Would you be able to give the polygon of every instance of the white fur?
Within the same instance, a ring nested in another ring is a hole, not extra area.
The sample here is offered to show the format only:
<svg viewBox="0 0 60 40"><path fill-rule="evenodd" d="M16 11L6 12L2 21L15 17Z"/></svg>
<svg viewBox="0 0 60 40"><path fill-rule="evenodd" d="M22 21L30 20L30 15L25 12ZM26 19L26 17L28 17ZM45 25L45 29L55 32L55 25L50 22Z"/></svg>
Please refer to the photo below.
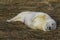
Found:
<svg viewBox="0 0 60 40"><path fill-rule="evenodd" d="M44 31L48 31L56 29L56 23L48 14L41 12L36 12L24 11L26 12L22 12L20 13L16 16L9 20L7 20L7 22L20 21L26 24L29 28L42 30ZM50 27L50 28L49 29L49 27Z"/></svg>

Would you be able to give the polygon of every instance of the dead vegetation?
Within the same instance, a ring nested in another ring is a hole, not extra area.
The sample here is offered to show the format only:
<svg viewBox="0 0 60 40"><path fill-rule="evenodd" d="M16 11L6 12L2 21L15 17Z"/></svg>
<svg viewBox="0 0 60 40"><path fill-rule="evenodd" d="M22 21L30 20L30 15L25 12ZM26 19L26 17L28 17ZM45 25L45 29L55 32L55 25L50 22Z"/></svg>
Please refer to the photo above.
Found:
<svg viewBox="0 0 60 40"><path fill-rule="evenodd" d="M0 40L60 40L60 0L0 0ZM29 28L26 28L28 27L24 24L20 22L13 22L7 23L6 20L11 18L15 16L16 15L22 11L39 11L49 13L47 14L51 15L51 17L55 19L57 23L57 29L49 32L44 32L40 30L35 30L35 31Z"/></svg>

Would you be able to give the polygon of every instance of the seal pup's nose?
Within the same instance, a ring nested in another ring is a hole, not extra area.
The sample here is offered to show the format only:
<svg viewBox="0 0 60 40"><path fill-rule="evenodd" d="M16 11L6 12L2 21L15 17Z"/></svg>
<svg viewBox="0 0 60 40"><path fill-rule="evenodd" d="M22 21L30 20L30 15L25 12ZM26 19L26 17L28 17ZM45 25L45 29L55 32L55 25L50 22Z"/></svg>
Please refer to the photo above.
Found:
<svg viewBox="0 0 60 40"><path fill-rule="evenodd" d="M50 26L49 29L50 30L52 30Z"/></svg>

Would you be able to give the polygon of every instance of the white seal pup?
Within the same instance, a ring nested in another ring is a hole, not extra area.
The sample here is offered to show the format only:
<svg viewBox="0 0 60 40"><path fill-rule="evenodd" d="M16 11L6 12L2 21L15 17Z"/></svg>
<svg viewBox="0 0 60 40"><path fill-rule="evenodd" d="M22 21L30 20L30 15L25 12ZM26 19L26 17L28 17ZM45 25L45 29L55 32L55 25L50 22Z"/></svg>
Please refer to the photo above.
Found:
<svg viewBox="0 0 60 40"><path fill-rule="evenodd" d="M48 14L41 12L37 12L25 11L26 12L22 12L20 13L16 16L9 20L7 20L7 22L20 21L26 24L29 28L42 30L45 31L55 30L56 28L56 24L55 20L51 18Z"/></svg>

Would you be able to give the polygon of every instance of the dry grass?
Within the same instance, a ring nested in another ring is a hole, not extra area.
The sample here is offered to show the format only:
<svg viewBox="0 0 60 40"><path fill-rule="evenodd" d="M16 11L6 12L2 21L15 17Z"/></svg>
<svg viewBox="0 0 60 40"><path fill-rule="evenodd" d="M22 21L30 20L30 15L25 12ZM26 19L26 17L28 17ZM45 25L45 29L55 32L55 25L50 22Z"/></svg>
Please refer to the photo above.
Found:
<svg viewBox="0 0 60 40"><path fill-rule="evenodd" d="M50 0L44 0L46 1L42 0L3 0L5 1L1 0L0 1L0 40L60 40L60 1L58 0L52 0L54 1ZM28 27L24 24L20 22L15 22L7 23L6 20L11 18L18 14L19 12L24 11L28 11L26 10L33 11L40 11L45 12L52 16L52 18L54 18L56 20L57 24L57 29L49 32L44 32L39 30L35 30L35 31L29 28L26 28Z"/></svg>

